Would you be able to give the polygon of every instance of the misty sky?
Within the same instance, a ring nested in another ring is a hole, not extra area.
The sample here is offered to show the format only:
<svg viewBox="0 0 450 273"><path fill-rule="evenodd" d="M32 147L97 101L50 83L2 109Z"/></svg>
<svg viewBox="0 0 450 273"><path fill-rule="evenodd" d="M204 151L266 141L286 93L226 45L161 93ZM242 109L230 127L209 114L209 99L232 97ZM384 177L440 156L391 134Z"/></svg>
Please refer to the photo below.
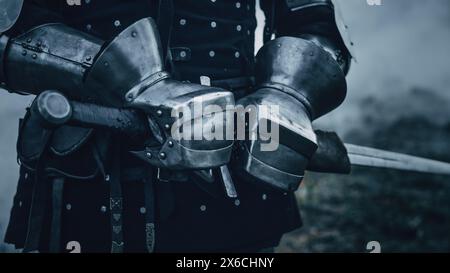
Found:
<svg viewBox="0 0 450 273"><path fill-rule="evenodd" d="M347 100L338 110L320 120L316 126L344 133L352 127L365 130L361 117L365 110L359 102L370 98L387 105L393 116L420 113L427 116L439 116L444 121L448 121L450 117L448 103L450 99L450 63L449 59L450 39L450 0L382 0L383 6L368 6L365 0L342 0L337 2L350 29L350 33L354 42L357 61L353 66L348 78L349 91ZM5 226L7 221L18 174L15 146L19 117L23 115L25 107L30 103L31 98L26 98L0 91L0 239L2 239ZM429 92L437 94L443 98L432 104L427 101L413 101L409 93L412 88L423 88ZM259 21L262 16L259 11Z"/></svg>

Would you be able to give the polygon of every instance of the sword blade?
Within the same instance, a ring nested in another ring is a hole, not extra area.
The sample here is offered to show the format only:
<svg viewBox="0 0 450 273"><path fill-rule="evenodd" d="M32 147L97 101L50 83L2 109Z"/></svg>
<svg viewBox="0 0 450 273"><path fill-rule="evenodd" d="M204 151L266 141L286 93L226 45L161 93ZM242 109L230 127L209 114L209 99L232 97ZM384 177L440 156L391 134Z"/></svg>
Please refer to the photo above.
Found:
<svg viewBox="0 0 450 273"><path fill-rule="evenodd" d="M450 163L430 159L404 154L366 147L350 144L345 144L351 164L353 165L371 167L383 168L417 172L435 174L450 175Z"/></svg>

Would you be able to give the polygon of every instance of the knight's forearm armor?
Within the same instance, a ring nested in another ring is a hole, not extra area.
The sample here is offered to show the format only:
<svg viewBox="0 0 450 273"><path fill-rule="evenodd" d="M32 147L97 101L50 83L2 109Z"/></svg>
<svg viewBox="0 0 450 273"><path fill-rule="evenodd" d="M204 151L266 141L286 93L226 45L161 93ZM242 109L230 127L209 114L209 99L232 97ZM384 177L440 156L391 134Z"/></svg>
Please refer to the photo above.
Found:
<svg viewBox="0 0 450 273"><path fill-rule="evenodd" d="M256 77L257 91L237 102L245 106L278 106L279 113L273 113L267 120L279 127L279 148L273 151L265 151L261 149L263 140L255 139L240 142L237 167L255 178L283 191L291 191L297 189L302 179L310 158L314 155L317 148L316 136L312 128L312 121L338 107L343 101L346 95L346 82L345 78L350 62L350 55L341 38L335 23L333 5L328 0L292 1L263 1L269 25L266 35L280 37L266 43L259 52L256 59ZM264 122L266 117L260 116L257 120ZM259 129L255 127L247 130L252 131Z"/></svg>
<svg viewBox="0 0 450 273"><path fill-rule="evenodd" d="M207 117L193 108L200 102L203 108L211 105L218 106L217 111L226 112L226 105L234 105L234 98L231 92L217 88L179 82L171 79L170 74L165 71L159 38L154 21L150 18L145 18L131 25L109 43L87 34L70 28L61 24L49 24L37 27L17 37L10 39L2 35L0 50L1 61L0 80L9 91L23 93L38 94L46 90L58 90L73 99L122 108L126 107L137 108L145 112L149 117L150 127L159 145L149 147L138 155L155 166L176 169L200 169L223 165L229 161L233 140L224 140L202 141L209 131L204 131L201 139L173 139L171 132L178 119L171 114L175 110L189 110L191 119L184 116L185 124L195 120L210 124L212 112ZM223 132L227 126L226 121L215 125L216 127L223 126Z"/></svg>

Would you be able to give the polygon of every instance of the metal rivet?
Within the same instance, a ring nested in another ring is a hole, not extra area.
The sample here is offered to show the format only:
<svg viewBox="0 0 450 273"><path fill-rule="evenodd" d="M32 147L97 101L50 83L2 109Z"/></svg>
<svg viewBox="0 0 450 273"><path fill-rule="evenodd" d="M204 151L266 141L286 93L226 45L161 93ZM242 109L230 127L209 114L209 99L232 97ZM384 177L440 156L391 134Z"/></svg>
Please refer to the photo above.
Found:
<svg viewBox="0 0 450 273"><path fill-rule="evenodd" d="M107 67L109 67L109 63L108 62L104 62L104 66Z"/></svg>
<svg viewBox="0 0 450 273"><path fill-rule="evenodd" d="M70 211L72 208L71 204L66 204L66 210Z"/></svg>
<svg viewBox="0 0 450 273"><path fill-rule="evenodd" d="M162 152L159 154L160 159L164 160L165 158L166 160L166 153Z"/></svg>
<svg viewBox="0 0 450 273"><path fill-rule="evenodd" d="M187 55L186 51L181 51L180 53L180 57L185 58Z"/></svg>
<svg viewBox="0 0 450 273"><path fill-rule="evenodd" d="M33 42L32 41L31 37L30 39L29 37L26 42L29 43Z"/></svg>
<svg viewBox="0 0 450 273"><path fill-rule="evenodd" d="M165 124L164 127L167 131L168 130L170 129L170 125L169 124Z"/></svg>
<svg viewBox="0 0 450 273"><path fill-rule="evenodd" d="M92 25L91 24L87 24L86 27L86 28L88 31L92 29Z"/></svg>
<svg viewBox="0 0 450 273"><path fill-rule="evenodd" d="M239 199L236 199L234 203L236 207L237 206L240 206L241 203Z"/></svg>
<svg viewBox="0 0 450 273"><path fill-rule="evenodd" d="M23 206L23 202L21 201L19 201L19 205L18 203L19 207L21 207Z"/></svg>
<svg viewBox="0 0 450 273"><path fill-rule="evenodd" d="M241 3L239 2L236 3L236 8L240 8L241 7Z"/></svg>
<svg viewBox="0 0 450 273"><path fill-rule="evenodd" d="M134 32L131 32L131 37L136 37L137 36L137 32L136 31L132 31Z"/></svg>
<svg viewBox="0 0 450 273"><path fill-rule="evenodd" d="M101 208L100 209L102 213L106 213L107 209L107 207L105 206L101 206Z"/></svg>
<svg viewBox="0 0 450 273"><path fill-rule="evenodd" d="M143 214L147 213L146 212L146 208L145 207L141 207L140 209L140 213Z"/></svg>
<svg viewBox="0 0 450 273"><path fill-rule="evenodd" d="M264 194L263 193L262 198L264 201L267 200L267 194Z"/></svg>
<svg viewBox="0 0 450 273"><path fill-rule="evenodd" d="M236 30L240 32L242 30L242 26L241 25L237 25Z"/></svg>
<svg viewBox="0 0 450 273"><path fill-rule="evenodd" d="M118 27L122 24L121 23L119 20L115 20L114 22L114 26Z"/></svg>
<svg viewBox="0 0 450 273"><path fill-rule="evenodd" d="M153 156L151 152L147 152L146 155L147 157L151 159Z"/></svg>
<svg viewBox="0 0 450 273"><path fill-rule="evenodd" d="M238 58L240 57L240 53L239 52L235 52L235 57Z"/></svg>
<svg viewBox="0 0 450 273"><path fill-rule="evenodd" d="M110 175L105 175L105 181L108 182L110 181Z"/></svg>
<svg viewBox="0 0 450 273"><path fill-rule="evenodd" d="M215 56L215 52L214 51L210 51L209 54L210 57L214 57Z"/></svg>
<svg viewBox="0 0 450 273"><path fill-rule="evenodd" d="M174 142L173 141L169 141L168 144L169 147L173 147L174 146Z"/></svg>
<svg viewBox="0 0 450 273"><path fill-rule="evenodd" d="M29 175L28 173L25 173L24 176L25 179L28 179Z"/></svg>
<svg viewBox="0 0 450 273"><path fill-rule="evenodd" d="M37 57L37 54L33 54L32 57L34 59L38 58Z"/></svg>
<svg viewBox="0 0 450 273"><path fill-rule="evenodd" d="M217 26L217 24L214 20L212 23L211 21L211 26L212 28L216 28Z"/></svg>
<svg viewBox="0 0 450 273"><path fill-rule="evenodd" d="M92 57L91 56L87 56L86 59L86 61L91 61L92 59Z"/></svg>
<svg viewBox="0 0 450 273"><path fill-rule="evenodd" d="M163 114L164 113L160 110L156 110L158 111L156 113L158 117L161 117Z"/></svg>
<svg viewBox="0 0 450 273"><path fill-rule="evenodd" d="M179 25L186 25L186 21L187 23L186 19L180 19L179 23L181 24Z"/></svg>
<svg viewBox="0 0 450 273"><path fill-rule="evenodd" d="M206 211L207 207L205 205L201 205L200 208L201 211Z"/></svg>

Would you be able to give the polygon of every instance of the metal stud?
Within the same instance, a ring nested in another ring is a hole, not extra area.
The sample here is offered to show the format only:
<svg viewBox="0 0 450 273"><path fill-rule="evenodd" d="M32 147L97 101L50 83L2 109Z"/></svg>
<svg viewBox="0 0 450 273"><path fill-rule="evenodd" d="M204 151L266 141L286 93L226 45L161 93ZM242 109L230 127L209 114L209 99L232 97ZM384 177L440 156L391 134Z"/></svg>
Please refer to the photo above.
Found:
<svg viewBox="0 0 450 273"><path fill-rule="evenodd" d="M70 204L66 204L66 210L70 211L72 209L72 205L69 203Z"/></svg>
<svg viewBox="0 0 450 273"><path fill-rule="evenodd" d="M151 152L147 152L146 155L150 160L153 156Z"/></svg>
<svg viewBox="0 0 450 273"><path fill-rule="evenodd" d="M186 25L187 22L186 19L180 19L179 23L181 23L179 24L183 26Z"/></svg>
<svg viewBox="0 0 450 273"><path fill-rule="evenodd" d="M212 28L216 28L217 26L217 24L214 20L212 23L211 21L211 26Z"/></svg>
<svg viewBox="0 0 450 273"><path fill-rule="evenodd" d="M234 203L236 207L237 206L240 206L241 203L239 199L236 199Z"/></svg>
<svg viewBox="0 0 450 273"><path fill-rule="evenodd" d="M214 51L210 51L209 54L210 57L214 57L215 56L215 52Z"/></svg>
<svg viewBox="0 0 450 273"><path fill-rule="evenodd" d="M139 211L140 211L141 214L146 214L146 208L145 207L141 207Z"/></svg>
<svg viewBox="0 0 450 273"><path fill-rule="evenodd" d="M262 196L262 200L266 201L267 199L267 194L263 194Z"/></svg>
<svg viewBox="0 0 450 273"><path fill-rule="evenodd" d="M162 159L162 160L166 159L167 156L166 153L162 152L159 154L160 159Z"/></svg>
<svg viewBox="0 0 450 273"><path fill-rule="evenodd" d="M236 3L236 8L240 8L241 7L241 3L239 2Z"/></svg>
<svg viewBox="0 0 450 273"><path fill-rule="evenodd" d="M174 142L173 141L169 141L168 144L168 145L171 149L174 145Z"/></svg>
<svg viewBox="0 0 450 273"><path fill-rule="evenodd" d="M110 175L106 174L108 175L105 175L105 181L108 182L110 181Z"/></svg>
<svg viewBox="0 0 450 273"><path fill-rule="evenodd" d="M163 114L164 113L160 110L156 110L158 111L156 113L158 117L161 117Z"/></svg>
<svg viewBox="0 0 450 273"><path fill-rule="evenodd" d="M200 210L204 212L204 211L208 210L207 209L206 205L201 205L200 208Z"/></svg>
<svg viewBox="0 0 450 273"><path fill-rule="evenodd" d="M106 213L107 209L107 207L105 206L101 206L100 210L102 213Z"/></svg>
<svg viewBox="0 0 450 273"><path fill-rule="evenodd" d="M114 22L114 26L118 27L121 26L121 22L119 20L115 20Z"/></svg>

